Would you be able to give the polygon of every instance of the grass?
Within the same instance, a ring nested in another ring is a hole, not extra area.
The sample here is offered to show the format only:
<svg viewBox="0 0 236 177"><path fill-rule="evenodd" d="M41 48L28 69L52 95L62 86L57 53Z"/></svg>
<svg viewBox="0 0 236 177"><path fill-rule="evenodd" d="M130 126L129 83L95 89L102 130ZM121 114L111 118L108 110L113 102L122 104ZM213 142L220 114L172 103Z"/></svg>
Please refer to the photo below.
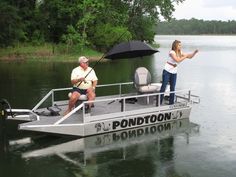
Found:
<svg viewBox="0 0 236 177"><path fill-rule="evenodd" d="M51 61L55 62L70 61L77 61L78 57L83 55L90 58L90 59L95 60L99 59L103 54L96 51L88 48L84 48L83 50L78 46L71 46L69 47L64 44L54 44L46 43L42 45L36 46L34 46L30 44L24 44L19 44L18 45L14 47L2 48L0 50L0 61L31 61Z"/></svg>
<svg viewBox="0 0 236 177"><path fill-rule="evenodd" d="M40 62L72 62L77 61L78 57L81 56L85 56L89 58L90 60L95 61L99 59L103 56L103 53L98 52L89 48L83 48L83 51L80 46L68 46L65 44L53 44L47 43L40 45L34 45L27 43L20 43L14 47L0 48L0 61L5 61L9 62L13 61ZM156 48L160 48L159 44L153 44L152 47Z"/></svg>

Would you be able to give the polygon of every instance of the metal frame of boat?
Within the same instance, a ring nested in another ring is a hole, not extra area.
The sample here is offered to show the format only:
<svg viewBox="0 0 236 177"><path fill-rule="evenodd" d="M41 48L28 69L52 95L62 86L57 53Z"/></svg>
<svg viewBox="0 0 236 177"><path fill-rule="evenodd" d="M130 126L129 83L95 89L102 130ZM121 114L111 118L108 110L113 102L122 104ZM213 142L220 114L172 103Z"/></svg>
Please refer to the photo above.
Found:
<svg viewBox="0 0 236 177"><path fill-rule="evenodd" d="M68 99L64 100L56 100L55 95L60 93L68 93L72 88L66 88L52 89L32 110L28 109L18 109L6 110L14 112L12 118L9 113L8 119L30 121L30 122L19 124L19 130L23 130L58 134L69 135L73 135L82 137L105 133L117 131L132 128L144 126L172 121L189 117L192 106L195 103L199 103L200 101L199 97L191 94L191 90L183 90L175 91L175 102L172 106L164 103L160 104L160 94L157 89L156 93L140 94L135 91L126 93L124 87L129 86L133 86L133 82L128 82L124 83L118 83L102 85L98 85L97 89L111 90L110 88L117 87L119 91L114 94L103 96L97 96L93 103L96 106L87 114L85 109L86 105L92 101L84 101L74 108L71 112L64 116L64 113L68 105ZM51 102L51 109L55 108L60 110L59 115L45 115L41 114L48 111L48 107L41 107L48 102ZM153 85L160 85L160 83L153 83ZM165 94L171 94L168 90Z"/></svg>

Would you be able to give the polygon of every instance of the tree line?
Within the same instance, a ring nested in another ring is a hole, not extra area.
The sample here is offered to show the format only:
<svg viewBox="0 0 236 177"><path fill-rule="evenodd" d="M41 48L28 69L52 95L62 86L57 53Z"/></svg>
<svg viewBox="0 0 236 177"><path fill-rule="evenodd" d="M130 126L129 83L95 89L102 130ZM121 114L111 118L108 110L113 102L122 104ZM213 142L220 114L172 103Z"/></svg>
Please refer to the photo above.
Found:
<svg viewBox="0 0 236 177"><path fill-rule="evenodd" d="M157 35L158 34L166 34L187 35L191 35L210 34L228 34L233 35L231 34L236 34L236 21L232 20L233 21L218 21L214 20L208 21L200 20L192 18L193 19L187 20L183 19L181 20L177 20L175 19L168 21L159 22L156 28Z"/></svg>
<svg viewBox="0 0 236 177"><path fill-rule="evenodd" d="M48 42L56 44L59 43L65 43L69 46L78 45L82 48L87 46L101 51L106 49L116 42L132 39L141 40L149 42L153 41L155 33L155 28L161 16L170 21L174 8L174 3L181 3L185 0L1 0L0 5L0 47L6 47L26 42L35 45L41 44Z"/></svg>

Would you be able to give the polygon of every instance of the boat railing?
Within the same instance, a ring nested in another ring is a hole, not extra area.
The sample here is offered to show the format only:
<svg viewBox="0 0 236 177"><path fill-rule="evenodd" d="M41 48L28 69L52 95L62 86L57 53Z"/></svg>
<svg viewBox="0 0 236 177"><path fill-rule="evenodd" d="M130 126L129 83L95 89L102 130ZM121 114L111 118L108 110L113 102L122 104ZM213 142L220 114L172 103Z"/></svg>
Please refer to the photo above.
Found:
<svg viewBox="0 0 236 177"><path fill-rule="evenodd" d="M34 111L38 109L43 103L51 97L51 100L52 106L55 105L55 93L57 92L64 91L68 91L66 90L70 91L71 89L71 87L67 88L63 88L53 89L48 92L33 108L32 111ZM123 86L127 85L131 85L134 83L132 82L126 82L124 83L117 83L109 84L97 85L97 88L102 88L114 86L118 86L119 88L119 93L117 94L121 95L123 90L122 89Z"/></svg>
<svg viewBox="0 0 236 177"><path fill-rule="evenodd" d="M151 109L156 110L156 106L161 108L159 110L169 109L173 109L173 105L164 104L160 104L160 99L161 95L167 95L175 92L175 99L176 97L174 108L180 108L195 103L199 103L200 101L199 97L191 94L191 90L186 90L168 91L164 92L166 93L154 92L156 93L140 94L136 93L132 95L127 96L127 95L123 90L123 86L128 85L132 85L134 82L126 82L124 83L119 83L99 85L96 87L100 88L117 86L119 89L118 93L111 97L102 97L98 98L93 101L85 101L81 104L75 107L71 112L64 116L55 123L55 125L62 123L66 119L74 114L82 108L82 116L83 122L87 122L96 120L96 116L101 118L101 116L106 117L106 114L109 118L109 114L118 115L122 114L127 115L134 111L134 109L137 114L142 112L142 110L147 109ZM53 89L46 94L36 105L32 110L33 112L39 108L51 97L51 102L52 106L54 106L61 101L55 100L55 93L62 91L70 91L72 88L60 88L56 89ZM104 112L96 113L92 115L88 115L85 111L85 105L91 102L95 104L100 102L105 102L106 108ZM140 106L134 106L131 109L130 102L133 98L133 100L138 100L138 102L146 102ZM113 102L118 102L121 104L116 104L115 109L109 109ZM67 100L63 100L64 104Z"/></svg>
<svg viewBox="0 0 236 177"><path fill-rule="evenodd" d="M83 110L83 114L84 114L85 108L84 104L85 103L81 104L73 109L73 110L64 116L56 122L55 121L54 125L58 125L59 124L65 120L69 117L74 114L79 110L82 108ZM84 117L84 115L82 116Z"/></svg>
<svg viewBox="0 0 236 177"><path fill-rule="evenodd" d="M113 117L120 116L121 114L125 116L131 114L135 111L135 114L141 114L147 110L145 109L150 109L150 112L153 108L153 111L157 111L156 108L160 108L159 111L161 111L165 109L181 109L190 105L197 102L193 102L192 97L196 97L197 99L197 96L191 94L191 90L180 90L172 92L170 91L163 93L158 92L154 93L145 94L126 96L122 95L117 97L111 98L97 99L93 101L85 101L74 109L68 114L63 117L53 125L57 125L61 123L66 119L77 112L78 110L82 109L82 113L83 123L91 122L94 121L104 119L111 117ZM104 112L89 114L89 117L85 112L85 105L89 103L94 103L95 105L101 103L101 102L105 102L106 107ZM175 93L175 104L173 105L160 104L160 98L162 94L166 95L171 93ZM131 103L128 101L127 103L127 100L131 100L134 99L144 99L147 101L144 105L140 106L137 105L136 107L132 106L131 110L129 105ZM109 106L115 102L120 102L120 106L116 106L111 109ZM110 116L111 113L114 116ZM148 104L148 99L150 99L149 102Z"/></svg>

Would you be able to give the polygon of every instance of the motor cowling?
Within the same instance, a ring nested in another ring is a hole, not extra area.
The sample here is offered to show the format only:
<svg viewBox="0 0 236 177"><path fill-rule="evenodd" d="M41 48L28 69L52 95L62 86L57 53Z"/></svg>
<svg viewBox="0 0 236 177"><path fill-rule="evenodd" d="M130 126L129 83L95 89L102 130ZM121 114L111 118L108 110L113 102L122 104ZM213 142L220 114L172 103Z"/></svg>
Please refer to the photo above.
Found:
<svg viewBox="0 0 236 177"><path fill-rule="evenodd" d="M9 103L6 99L1 99L0 102L0 118L2 119L6 119L8 115L7 109L9 109L11 113L11 107Z"/></svg>
<svg viewBox="0 0 236 177"><path fill-rule="evenodd" d="M7 117L7 113L5 109L1 108L0 110L1 110L0 118L2 119L6 119Z"/></svg>

